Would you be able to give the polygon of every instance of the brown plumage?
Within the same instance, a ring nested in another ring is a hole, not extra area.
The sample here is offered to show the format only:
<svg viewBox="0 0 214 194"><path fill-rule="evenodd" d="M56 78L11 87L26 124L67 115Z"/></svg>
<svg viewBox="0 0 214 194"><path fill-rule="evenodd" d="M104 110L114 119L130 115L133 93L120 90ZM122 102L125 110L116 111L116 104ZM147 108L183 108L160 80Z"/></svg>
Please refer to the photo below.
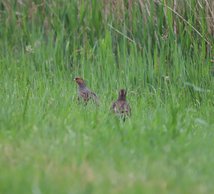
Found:
<svg viewBox="0 0 214 194"><path fill-rule="evenodd" d="M85 103L86 104L87 104L89 100L93 100L97 105L99 104L99 100L97 96L94 92L90 91L90 89L86 87L85 81L81 78L80 77L76 77L74 80L78 85L78 101L81 101Z"/></svg>
<svg viewBox="0 0 214 194"><path fill-rule="evenodd" d="M111 108L115 114L119 115L123 120L124 122L126 118L126 117L131 116L131 108L127 101L126 100L126 95L127 93L125 89L121 89L119 92L118 100L113 103Z"/></svg>

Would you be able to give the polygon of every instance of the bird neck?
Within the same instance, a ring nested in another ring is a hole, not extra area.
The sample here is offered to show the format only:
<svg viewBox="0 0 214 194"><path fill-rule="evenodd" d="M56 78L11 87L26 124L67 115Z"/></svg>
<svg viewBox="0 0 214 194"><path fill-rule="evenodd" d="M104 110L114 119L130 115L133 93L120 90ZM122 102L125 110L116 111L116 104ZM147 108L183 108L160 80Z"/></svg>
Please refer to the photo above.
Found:
<svg viewBox="0 0 214 194"><path fill-rule="evenodd" d="M120 101L126 101L126 96L119 96L118 99Z"/></svg>
<svg viewBox="0 0 214 194"><path fill-rule="evenodd" d="M78 83L80 89L81 88L85 88L86 87L85 83Z"/></svg>

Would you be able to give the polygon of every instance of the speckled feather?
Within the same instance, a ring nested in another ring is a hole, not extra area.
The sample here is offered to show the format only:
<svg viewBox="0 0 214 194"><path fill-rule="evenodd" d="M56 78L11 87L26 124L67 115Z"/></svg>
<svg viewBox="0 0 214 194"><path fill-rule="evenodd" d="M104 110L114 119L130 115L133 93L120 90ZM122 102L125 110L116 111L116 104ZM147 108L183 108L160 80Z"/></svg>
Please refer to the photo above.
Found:
<svg viewBox="0 0 214 194"><path fill-rule="evenodd" d="M127 101L126 100L126 91L123 89L122 88L119 92L119 95L117 101L113 102L112 106L111 108L114 113L118 115L125 121L125 118L129 116L131 116L131 108Z"/></svg>
<svg viewBox="0 0 214 194"><path fill-rule="evenodd" d="M81 78L78 77L74 79L78 85L78 101L83 101L86 105L90 99L91 100L94 101L97 105L99 104L99 100L96 94L90 90L90 89L86 87L85 81Z"/></svg>

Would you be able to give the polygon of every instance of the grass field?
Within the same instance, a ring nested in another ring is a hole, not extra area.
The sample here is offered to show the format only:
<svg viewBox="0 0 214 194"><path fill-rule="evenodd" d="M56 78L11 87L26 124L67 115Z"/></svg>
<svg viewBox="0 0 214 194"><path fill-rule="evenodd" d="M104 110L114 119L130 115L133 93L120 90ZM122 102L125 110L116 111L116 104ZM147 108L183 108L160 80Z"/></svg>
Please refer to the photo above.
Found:
<svg viewBox="0 0 214 194"><path fill-rule="evenodd" d="M112 6L108 1L81 1L73 0L69 2L65 1L7 1L3 0L0 5L0 194L30 194L108 194L129 193L164 194L207 194L214 193L213 177L214 155L214 78L212 74L214 52L213 43L212 20L206 20L212 7L208 3L204 4L199 0L184 1L173 8L172 3L156 5L153 1L120 1ZM73 80L75 76L81 76L85 78L89 87L98 94L101 102L99 108L90 103L86 107L77 103L76 85ZM126 88L128 92L127 97L132 109L132 116L124 123L110 113L111 102L116 99L119 88Z"/></svg>

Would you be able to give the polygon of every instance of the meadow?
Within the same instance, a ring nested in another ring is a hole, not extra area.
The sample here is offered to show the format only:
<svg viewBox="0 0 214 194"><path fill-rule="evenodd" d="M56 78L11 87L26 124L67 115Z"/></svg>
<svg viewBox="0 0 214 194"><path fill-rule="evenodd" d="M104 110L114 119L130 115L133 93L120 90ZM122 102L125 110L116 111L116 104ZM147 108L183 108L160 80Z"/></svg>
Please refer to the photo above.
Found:
<svg viewBox="0 0 214 194"><path fill-rule="evenodd" d="M159 1L139 0L93 0L89 1L73 0L69 1L33 0L1 0L0 6L0 194L7 194L60 194L98 194L102 193L121 194L140 193L153 194L207 194L214 193L213 177L214 155L214 62L214 51L213 47L214 37L214 5L212 0ZM89 87L99 95L100 106L96 107L93 103L83 106L77 103L77 87L73 79L77 76L84 77ZM117 98L119 88L126 88L128 101L132 108L132 117L123 122L110 112L111 103Z"/></svg>

